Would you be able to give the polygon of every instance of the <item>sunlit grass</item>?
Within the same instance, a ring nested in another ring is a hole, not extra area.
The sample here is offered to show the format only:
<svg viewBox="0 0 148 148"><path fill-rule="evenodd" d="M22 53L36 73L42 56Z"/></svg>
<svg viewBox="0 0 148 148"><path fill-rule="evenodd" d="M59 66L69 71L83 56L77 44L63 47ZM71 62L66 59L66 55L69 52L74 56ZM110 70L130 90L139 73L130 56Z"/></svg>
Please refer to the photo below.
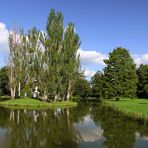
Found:
<svg viewBox="0 0 148 148"><path fill-rule="evenodd" d="M122 98L118 101L113 100L105 101L105 103L106 105L111 107L119 111L121 111L127 115L132 116L139 118L144 118L148 119L148 99L134 99Z"/></svg>
<svg viewBox="0 0 148 148"><path fill-rule="evenodd" d="M53 102L47 103L49 102L43 102L39 100L31 99L13 99L15 100L11 100L0 102L0 106L13 106L18 107L16 106L20 107L24 107L22 108L27 107L55 107L70 106L77 106L77 103L75 102L70 101L66 101L62 102L63 101L59 102Z"/></svg>

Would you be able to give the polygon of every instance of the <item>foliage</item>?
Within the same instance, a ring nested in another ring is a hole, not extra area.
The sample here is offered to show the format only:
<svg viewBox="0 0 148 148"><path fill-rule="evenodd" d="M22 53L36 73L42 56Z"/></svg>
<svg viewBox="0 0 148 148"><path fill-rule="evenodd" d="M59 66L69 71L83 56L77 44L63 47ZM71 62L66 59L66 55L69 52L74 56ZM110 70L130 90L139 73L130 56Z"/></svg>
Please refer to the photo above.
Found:
<svg viewBox="0 0 148 148"><path fill-rule="evenodd" d="M91 92L90 84L89 83L85 78L81 77L77 79L74 86L73 90L73 94L74 96L78 96L84 99L85 98L89 97Z"/></svg>
<svg viewBox="0 0 148 148"><path fill-rule="evenodd" d="M132 98L136 96L137 83L137 79L136 70L134 62L129 53L128 50L127 50L123 48L116 48L118 49L114 49L113 52L109 53L109 59L104 60L105 64L107 65L104 69L104 78L105 82L104 91L104 97L110 98L113 97L117 96L118 97L130 97Z"/></svg>
<svg viewBox="0 0 148 148"><path fill-rule="evenodd" d="M103 73L102 73L100 71L96 72L96 74L91 78L92 92L92 97L99 98L101 98L102 97L103 89L102 89L104 84L103 77Z"/></svg>
<svg viewBox="0 0 148 148"><path fill-rule="evenodd" d="M148 98L148 65L140 65L140 66L137 70L138 82L138 86L137 93L138 97L143 98Z"/></svg>
<svg viewBox="0 0 148 148"><path fill-rule="evenodd" d="M7 72L7 67L2 67L0 70L0 96L5 95L9 95L10 94L9 85L9 80Z"/></svg>

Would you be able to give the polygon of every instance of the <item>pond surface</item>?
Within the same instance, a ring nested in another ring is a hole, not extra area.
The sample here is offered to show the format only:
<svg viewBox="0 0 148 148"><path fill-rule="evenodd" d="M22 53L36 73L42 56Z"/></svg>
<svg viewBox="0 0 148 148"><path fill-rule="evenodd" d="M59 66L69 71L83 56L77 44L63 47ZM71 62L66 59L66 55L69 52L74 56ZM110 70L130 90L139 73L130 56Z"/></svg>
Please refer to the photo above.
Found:
<svg viewBox="0 0 148 148"><path fill-rule="evenodd" d="M0 108L0 148L106 148L148 148L148 122L144 121L136 121L133 119L127 118L120 114L115 112L108 108L104 108L103 106L98 104L96 105L83 103L77 107L71 108L39 110L11 110L3 108Z"/></svg>

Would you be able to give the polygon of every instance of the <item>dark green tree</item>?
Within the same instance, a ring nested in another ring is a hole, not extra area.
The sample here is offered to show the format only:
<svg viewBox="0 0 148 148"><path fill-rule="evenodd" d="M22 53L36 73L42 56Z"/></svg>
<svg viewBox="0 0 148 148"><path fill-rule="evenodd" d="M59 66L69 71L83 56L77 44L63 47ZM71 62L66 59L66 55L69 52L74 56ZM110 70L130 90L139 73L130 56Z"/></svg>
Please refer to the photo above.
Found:
<svg viewBox="0 0 148 148"><path fill-rule="evenodd" d="M140 65L140 66L137 70L138 82L138 86L137 93L138 97L143 98L148 98L148 65Z"/></svg>
<svg viewBox="0 0 148 148"><path fill-rule="evenodd" d="M84 78L80 78L82 77L78 78L75 82L73 90L74 91L73 94L74 96L78 96L84 99L85 98L89 97L91 92L91 88L89 82Z"/></svg>
<svg viewBox="0 0 148 148"><path fill-rule="evenodd" d="M137 82L136 67L133 60L130 55L128 50L124 49L126 48L120 48L120 47L118 48L113 50L113 52L109 53L109 59L104 60L105 64L107 65L104 69L104 77L105 83L104 92L104 96L108 98L115 97L130 97L132 98L136 96L137 84Z"/></svg>
<svg viewBox="0 0 148 148"><path fill-rule="evenodd" d="M103 89L103 84L104 84L103 80L103 76L102 72L99 71L97 72L96 73L91 79L92 91L92 97L101 98L102 97Z"/></svg>
<svg viewBox="0 0 148 148"><path fill-rule="evenodd" d="M9 80L7 71L7 67L5 66L6 67L2 67L0 70L0 96L3 95L10 95L9 84Z"/></svg>

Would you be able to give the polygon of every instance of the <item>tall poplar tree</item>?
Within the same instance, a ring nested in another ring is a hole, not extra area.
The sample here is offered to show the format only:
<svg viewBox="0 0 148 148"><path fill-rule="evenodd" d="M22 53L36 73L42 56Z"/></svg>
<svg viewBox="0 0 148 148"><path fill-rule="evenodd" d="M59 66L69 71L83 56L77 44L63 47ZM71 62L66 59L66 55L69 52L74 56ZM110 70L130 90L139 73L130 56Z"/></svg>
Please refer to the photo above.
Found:
<svg viewBox="0 0 148 148"><path fill-rule="evenodd" d="M79 56L77 56L77 51L80 45L80 40L79 36L75 32L74 24L70 23L69 23L65 31L64 35L63 52L63 76L64 80L62 84L63 84L64 89L64 93L65 92L63 97L68 101L70 97L72 94L72 88L75 82L79 75L80 69Z"/></svg>
<svg viewBox="0 0 148 148"><path fill-rule="evenodd" d="M48 66L49 74L49 93L51 93L55 96L54 97L55 102L60 95L59 93L60 91L60 87L62 79L60 74L61 68L61 54L63 38L63 29L64 31L63 22L63 17L62 13L59 12L57 13L52 9L48 17L47 22L46 28L47 32L46 41L44 45L45 47L46 61Z"/></svg>
<svg viewBox="0 0 148 148"><path fill-rule="evenodd" d="M16 30L12 30L14 31L10 33L9 36L9 47L10 51L8 65L8 69L9 85L11 94L11 98L14 99L15 99L16 95L17 88L19 81L18 82L19 77L19 73L21 65L19 64L21 64L20 53L20 44L18 35Z"/></svg>

